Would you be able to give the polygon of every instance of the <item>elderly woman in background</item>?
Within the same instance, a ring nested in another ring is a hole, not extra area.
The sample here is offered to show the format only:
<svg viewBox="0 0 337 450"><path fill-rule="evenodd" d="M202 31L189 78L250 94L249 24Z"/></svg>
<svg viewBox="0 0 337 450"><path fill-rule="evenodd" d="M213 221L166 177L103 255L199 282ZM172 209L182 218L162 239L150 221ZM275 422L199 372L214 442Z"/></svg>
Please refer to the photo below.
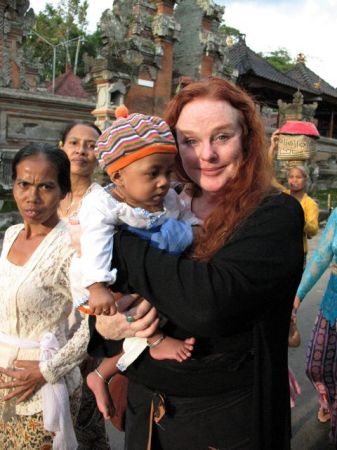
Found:
<svg viewBox="0 0 337 450"><path fill-rule="evenodd" d="M297 165L290 168L288 172L288 183L289 189L284 191L291 195L299 201L304 212L304 220L305 220L303 233L305 257L308 251L308 246L307 239L310 239L318 233L319 227L319 209L318 205L313 198L310 197L307 193L307 184L309 180L309 176L306 168L302 165Z"/></svg>
<svg viewBox="0 0 337 450"><path fill-rule="evenodd" d="M80 327L69 341L67 321L73 307L69 276L69 268L74 252L71 247L70 236L66 224L60 220L57 212L60 202L70 191L70 165L67 156L57 148L46 144L30 144L22 149L15 155L13 163L13 195L24 223L10 227L5 234L0 264L0 378L0 387L2 395L0 406L0 448L15 450L26 448L39 450L51 448L62 450L73 450L78 447L72 423L80 406L81 376L78 366L85 356L88 337L88 320L83 320Z"/></svg>
<svg viewBox="0 0 337 450"><path fill-rule="evenodd" d="M310 180L308 170L304 165L296 164L289 167L287 175L288 189L281 185L274 177L273 181L273 185L282 191L296 198L301 204L304 214L303 245L304 245L305 261L308 250L308 244L307 239L310 239L318 233L319 227L319 207L315 200L307 194L308 184ZM279 130L277 130L272 133L270 146L268 151L268 155L271 162L273 159L278 146L279 136Z"/></svg>
<svg viewBox="0 0 337 450"><path fill-rule="evenodd" d="M297 200L271 188L271 168L264 148L264 130L253 100L238 87L223 79L213 78L189 84L181 90L169 104L166 119L176 135L179 150L178 171L188 184L181 195L183 200L203 222L190 255L173 256L150 247L149 243L125 231L116 233L113 265L118 268L117 288L122 292L138 292L169 319L162 331L181 339L195 335L196 343L192 358L181 363L153 360L147 351L129 367L126 374L129 378L128 407L126 425L126 445L129 450L157 449L202 450L209 448L233 450L290 450L290 404L287 365L288 334L293 298L303 269L303 212ZM92 335L89 349L113 353L121 344L101 338L117 339L141 331L137 320L124 327L121 314L99 320L96 326L102 336Z"/></svg>

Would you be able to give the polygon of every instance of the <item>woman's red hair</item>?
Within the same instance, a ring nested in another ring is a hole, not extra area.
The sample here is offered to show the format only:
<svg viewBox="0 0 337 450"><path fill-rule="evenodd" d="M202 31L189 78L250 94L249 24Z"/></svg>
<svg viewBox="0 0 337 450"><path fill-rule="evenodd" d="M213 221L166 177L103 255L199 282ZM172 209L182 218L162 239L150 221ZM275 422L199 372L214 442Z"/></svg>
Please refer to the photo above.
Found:
<svg viewBox="0 0 337 450"><path fill-rule="evenodd" d="M239 112L239 122L242 132L242 147L243 157L234 178L227 182L219 199L219 204L205 221L201 232L196 239L194 256L199 259L206 260L210 259L229 238L241 223L253 212L264 197L270 192L272 174L271 165L268 159L265 144L265 133L263 123L252 98L240 88L229 81L219 78L210 78L204 80L193 82L184 87L169 103L166 111L165 118L173 132L181 112L185 105L196 99L204 98L227 102ZM184 171L181 160L178 154L177 163L177 173L184 182L192 182ZM194 185L193 190L195 196L200 192L200 188Z"/></svg>

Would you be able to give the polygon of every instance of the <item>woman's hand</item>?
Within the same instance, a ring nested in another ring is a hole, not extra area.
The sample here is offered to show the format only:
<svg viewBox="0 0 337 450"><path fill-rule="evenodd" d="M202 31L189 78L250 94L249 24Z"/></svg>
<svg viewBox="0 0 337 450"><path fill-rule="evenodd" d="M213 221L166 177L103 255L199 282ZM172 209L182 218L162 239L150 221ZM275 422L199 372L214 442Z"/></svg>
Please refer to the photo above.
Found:
<svg viewBox="0 0 337 450"><path fill-rule="evenodd" d="M96 329L104 338L112 340L120 340L129 337L144 337L146 338L152 335L159 325L159 320L157 317L157 311L148 301L134 294L121 297L116 303L118 311L114 316L96 316Z"/></svg>
<svg viewBox="0 0 337 450"><path fill-rule="evenodd" d="M4 397L3 396L2 401L7 401L17 396L17 404L27 400L44 385L46 381L39 368L39 361L30 361L18 360L14 362L15 369L10 369L0 368L0 373L12 378L12 381L0 383L0 389L12 389L12 391Z"/></svg>
<svg viewBox="0 0 337 450"><path fill-rule="evenodd" d="M276 150L278 146L279 138L279 128L272 133L271 138L270 146L268 152L269 157L270 161L272 161L274 157L274 153Z"/></svg>
<svg viewBox="0 0 337 450"><path fill-rule="evenodd" d="M293 311L296 313L299 308L301 304L301 299L297 296L296 295L294 300L293 307Z"/></svg>

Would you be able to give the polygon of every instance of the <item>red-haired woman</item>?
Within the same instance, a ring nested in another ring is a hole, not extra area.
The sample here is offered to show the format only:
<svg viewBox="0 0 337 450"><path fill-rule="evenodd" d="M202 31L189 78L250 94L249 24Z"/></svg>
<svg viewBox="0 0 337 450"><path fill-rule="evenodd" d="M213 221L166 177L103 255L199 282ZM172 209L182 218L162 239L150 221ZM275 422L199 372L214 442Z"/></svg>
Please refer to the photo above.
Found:
<svg viewBox="0 0 337 450"><path fill-rule="evenodd" d="M138 292L169 319L163 330L181 339L192 335L197 338L192 358L182 363L154 360L146 352L128 369L129 385L126 430L126 447L132 449L193 449L288 450L290 446L290 405L287 364L288 334L293 298L303 269L303 211L296 200L271 188L271 172L264 144L264 130L253 100L238 87L223 79L212 78L189 84L177 94L168 107L166 118L176 136L179 149L178 172L187 185L182 195L183 199L203 222L190 255L172 256L150 247L149 243L123 230L115 236L114 266L118 267L118 288L123 292ZM98 322L97 329L102 335L111 339L140 331L139 320L124 326L120 315L104 319L111 324L103 328ZM97 335L91 339L91 350L99 339ZM112 341L104 341L105 348L113 349ZM151 426L152 418L159 426Z"/></svg>

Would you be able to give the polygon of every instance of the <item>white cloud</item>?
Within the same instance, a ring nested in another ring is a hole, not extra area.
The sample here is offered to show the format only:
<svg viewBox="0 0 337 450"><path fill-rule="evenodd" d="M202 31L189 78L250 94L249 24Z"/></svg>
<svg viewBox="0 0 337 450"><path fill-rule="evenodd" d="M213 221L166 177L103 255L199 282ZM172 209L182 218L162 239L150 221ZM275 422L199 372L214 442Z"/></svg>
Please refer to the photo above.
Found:
<svg viewBox="0 0 337 450"><path fill-rule="evenodd" d="M300 51L305 54L308 67L332 85L337 88L337 58L335 54L335 42L337 42L337 0L278 0L218 0L214 2L225 6L224 20L227 25L237 28L246 35L246 43L254 52L269 52L282 47L287 49L294 59ZM103 11L112 7L113 0L89 0L88 18L89 22L88 31L94 31ZM46 0L31 0L30 4L37 12L44 8Z"/></svg>
<svg viewBox="0 0 337 450"><path fill-rule="evenodd" d="M225 22L228 26L233 26L246 34L247 45L256 52L269 52L282 47L286 48L293 58L300 52L305 54L308 67L336 88L337 84L337 60L334 54L334 42L336 42L337 0L322 0L318 2L313 0L290 1L273 4L257 1L230 1L226 3Z"/></svg>

